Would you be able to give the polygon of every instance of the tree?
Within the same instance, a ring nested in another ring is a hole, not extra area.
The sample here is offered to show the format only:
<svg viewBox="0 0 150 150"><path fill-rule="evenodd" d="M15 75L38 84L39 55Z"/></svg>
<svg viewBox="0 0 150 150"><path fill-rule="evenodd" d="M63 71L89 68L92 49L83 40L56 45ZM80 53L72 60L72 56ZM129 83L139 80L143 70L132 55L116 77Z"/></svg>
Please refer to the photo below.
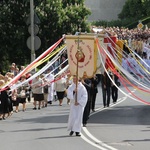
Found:
<svg viewBox="0 0 150 150"><path fill-rule="evenodd" d="M19 2L19 0L13 1L5 1L3 0L0 4L0 40L1 38L0 42L1 48L0 47L1 61L2 68L3 70L7 69L8 71L8 66L10 63L11 62L17 62L21 65L26 62L29 55L28 54L26 46L26 42L25 42L27 30L25 24L24 19L25 13L21 13L24 11L26 12L26 10L24 10L25 6L24 4Z"/></svg>
<svg viewBox="0 0 150 150"><path fill-rule="evenodd" d="M150 16L150 0L143 0L144 2L143 6L144 4L144 7L143 10L144 8L143 12L145 12L145 16Z"/></svg>
<svg viewBox="0 0 150 150"><path fill-rule="evenodd" d="M90 13L90 11L86 8L84 4L84 0L58 0L54 1L50 0L45 0L41 2L41 3L36 9L38 12L41 22L40 29L41 27L41 32L40 32L42 39L44 45L48 47L50 45L54 43L60 38L61 38L63 34L67 34L68 33L73 34L77 31L80 25L83 31L89 31L89 26L87 22L86 21L87 17ZM44 48L43 50L43 52L46 47L42 47Z"/></svg>
<svg viewBox="0 0 150 150"><path fill-rule="evenodd" d="M80 26L83 31L89 31L89 26L86 20L87 16L91 13L84 5L84 0L34 0L35 7L35 11L39 18L41 22L39 26L40 30L38 34L42 42L41 48L36 51L36 56L40 55L46 49L53 44L64 34L70 33L74 34ZM26 24L26 19L29 15L30 11L30 5L29 0L2 0L0 4L0 41L1 49L0 47L1 61L2 69L8 70L8 65L13 62L15 62L20 65L24 65L25 64L30 63L30 51L27 47L26 43L27 39L30 35L28 32L28 27Z"/></svg>
<svg viewBox="0 0 150 150"><path fill-rule="evenodd" d="M118 15L119 19L123 20L127 20L132 19L133 21L135 20L139 20L150 15L150 8L149 10L150 5L150 1L148 0L127 0L120 14Z"/></svg>
<svg viewBox="0 0 150 150"><path fill-rule="evenodd" d="M88 26L87 21L86 23L87 17L90 13L90 11L85 7L84 2L83 0L73 0L73 4L68 3L71 1L67 0L69 1L67 4L63 4L63 9L64 7L66 19L64 19L64 29L67 33L67 31L71 33L74 33L79 30L80 26L82 31L85 31L89 29ZM70 27L68 30L68 26ZM75 21L76 23L76 24L74 23Z"/></svg>

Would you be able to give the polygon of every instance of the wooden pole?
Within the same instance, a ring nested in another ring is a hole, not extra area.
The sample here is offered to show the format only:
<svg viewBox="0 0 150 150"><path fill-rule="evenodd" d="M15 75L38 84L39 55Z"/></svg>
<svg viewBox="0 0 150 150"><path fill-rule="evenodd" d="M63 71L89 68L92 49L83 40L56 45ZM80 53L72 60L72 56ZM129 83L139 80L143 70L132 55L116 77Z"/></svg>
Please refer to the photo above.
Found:
<svg viewBox="0 0 150 150"><path fill-rule="evenodd" d="M80 43L79 39L79 35L78 37L78 41L77 54L77 62L76 75L76 88L77 90L78 84L78 71L79 57L79 50L80 52L79 45L79 41ZM75 100L76 103L77 101L77 94L78 94L76 90Z"/></svg>

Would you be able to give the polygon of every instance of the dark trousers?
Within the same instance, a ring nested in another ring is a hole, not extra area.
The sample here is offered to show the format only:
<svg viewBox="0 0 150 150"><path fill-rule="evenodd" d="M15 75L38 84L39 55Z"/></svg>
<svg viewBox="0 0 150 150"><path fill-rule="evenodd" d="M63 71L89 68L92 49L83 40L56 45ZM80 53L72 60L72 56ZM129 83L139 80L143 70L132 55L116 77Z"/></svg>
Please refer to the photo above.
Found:
<svg viewBox="0 0 150 150"><path fill-rule="evenodd" d="M110 100L110 87L105 87L107 88L102 88L103 100L103 104L105 108L106 104L109 108ZM106 99L106 97L107 97L107 98Z"/></svg>
<svg viewBox="0 0 150 150"><path fill-rule="evenodd" d="M96 97L97 93L95 92L93 92L91 96L91 109L94 110L95 109L95 105Z"/></svg>
<svg viewBox="0 0 150 150"><path fill-rule="evenodd" d="M118 88L116 86L112 86L112 96L113 102L116 102L118 98Z"/></svg>
<svg viewBox="0 0 150 150"><path fill-rule="evenodd" d="M89 119L90 109L90 105L91 101L89 100L88 100L86 105L84 109L83 118L83 124L87 124L87 120Z"/></svg>

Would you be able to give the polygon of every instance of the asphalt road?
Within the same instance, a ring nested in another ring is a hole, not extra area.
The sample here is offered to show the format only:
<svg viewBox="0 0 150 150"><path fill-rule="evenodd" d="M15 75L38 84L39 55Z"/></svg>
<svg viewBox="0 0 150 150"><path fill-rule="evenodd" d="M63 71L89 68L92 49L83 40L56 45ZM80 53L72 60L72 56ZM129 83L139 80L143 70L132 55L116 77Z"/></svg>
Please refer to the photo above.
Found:
<svg viewBox="0 0 150 150"><path fill-rule="evenodd" d="M57 150L85 150L98 150L96 149L105 150L150 150L150 106L131 99L119 92L119 99L117 104L113 104L108 108L103 109L102 103L102 99L101 88L99 88L99 92L97 97L96 106L96 112L92 113L88 121L87 127L82 127L82 136L78 137L74 136L70 137L67 128L67 123L69 112L69 106L65 98L63 102L63 106L59 106L57 101L47 107L40 110L32 110L33 105L30 103L27 104L27 110L24 112L21 111L17 113L15 113L9 118L0 122L0 150L48 150L52 149ZM147 95L146 96L138 91L131 89L135 95L140 95L145 101L150 101ZM124 91L124 88L120 88Z"/></svg>

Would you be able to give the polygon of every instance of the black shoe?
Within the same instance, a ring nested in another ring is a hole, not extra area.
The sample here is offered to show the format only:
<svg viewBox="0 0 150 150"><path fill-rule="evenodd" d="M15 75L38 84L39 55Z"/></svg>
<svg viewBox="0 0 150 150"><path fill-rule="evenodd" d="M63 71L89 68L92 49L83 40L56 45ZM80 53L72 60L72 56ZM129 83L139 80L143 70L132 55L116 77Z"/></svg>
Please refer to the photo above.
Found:
<svg viewBox="0 0 150 150"><path fill-rule="evenodd" d="M48 101L48 105L49 103L51 106L52 102L53 101Z"/></svg>
<svg viewBox="0 0 150 150"><path fill-rule="evenodd" d="M40 110L40 107L37 108Z"/></svg>
<svg viewBox="0 0 150 150"><path fill-rule="evenodd" d="M80 136L82 135L78 132L76 132L76 136Z"/></svg>
<svg viewBox="0 0 150 150"><path fill-rule="evenodd" d="M69 135L72 136L74 132L72 130Z"/></svg>
<svg viewBox="0 0 150 150"><path fill-rule="evenodd" d="M34 107L33 110L36 110L38 108Z"/></svg>
<svg viewBox="0 0 150 150"><path fill-rule="evenodd" d="M86 124L83 124L83 127L86 127Z"/></svg>

